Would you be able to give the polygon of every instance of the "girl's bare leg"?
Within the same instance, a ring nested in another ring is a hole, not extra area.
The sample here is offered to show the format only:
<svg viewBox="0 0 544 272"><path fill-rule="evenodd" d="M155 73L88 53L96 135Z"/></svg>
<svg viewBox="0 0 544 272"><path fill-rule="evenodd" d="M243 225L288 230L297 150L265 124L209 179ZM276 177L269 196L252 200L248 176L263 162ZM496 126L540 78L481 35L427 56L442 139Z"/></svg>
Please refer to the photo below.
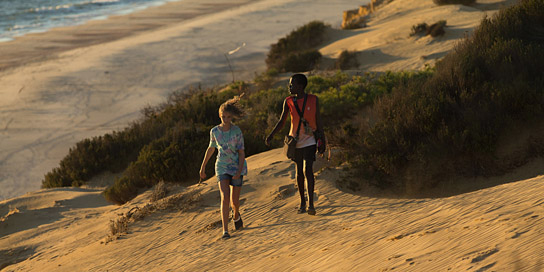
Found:
<svg viewBox="0 0 544 272"><path fill-rule="evenodd" d="M231 199L232 207L234 211L234 216L233 220L237 219L239 214L240 203L239 199L241 191L242 186L232 186L232 190Z"/></svg>
<svg viewBox="0 0 544 272"><path fill-rule="evenodd" d="M230 181L228 180L221 180L219 184L220 193L221 197L221 210L222 220L223 232L228 231L228 225L230 206L229 208L230 196L230 184L229 186Z"/></svg>

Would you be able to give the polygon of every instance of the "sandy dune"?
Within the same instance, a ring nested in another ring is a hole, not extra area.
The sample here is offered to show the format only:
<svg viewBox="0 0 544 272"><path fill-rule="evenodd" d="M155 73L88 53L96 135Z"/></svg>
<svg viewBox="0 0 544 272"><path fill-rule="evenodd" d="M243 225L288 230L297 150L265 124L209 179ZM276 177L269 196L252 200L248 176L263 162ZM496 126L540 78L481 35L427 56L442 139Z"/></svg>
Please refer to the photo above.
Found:
<svg viewBox="0 0 544 272"><path fill-rule="evenodd" d="M436 61L447 54L461 38L471 34L474 27L478 25L484 16L492 16L500 7L512 4L516 1L478 0L474 6L452 5L436 6L432 0L410 1L395 0L382 7L370 15L367 27L354 30L334 30L330 32L330 41L320 51L326 58L335 60L343 50L356 51L360 70L368 71L381 71L418 70L423 69L427 65L433 66ZM430 36L410 36L412 26L422 23L432 24L442 20L446 20L445 35L434 38ZM332 65L332 61L324 61L324 68Z"/></svg>
<svg viewBox="0 0 544 272"><path fill-rule="evenodd" d="M293 180L295 167L276 149L248 158L249 172L242 193L242 213L246 228L239 231L232 230L233 237L225 241L220 239L219 193L214 177L201 186L194 185L181 192L199 192L201 196L195 208L184 212L174 209L155 212L129 225L129 233L110 243L105 243L109 230L109 223L136 206L143 207L148 201L150 190L124 206L110 206L99 196L99 190L68 188L46 190L2 203L19 209L0 221L0 251L3 262L21 262L6 267L5 271L221 271L227 270L240 271L525 271L542 271L544 264L543 222L544 218L544 176L537 177L447 198L429 199L398 199L369 197L338 189L334 181L342 178L344 171L334 168L318 171L316 191L317 216L296 214L298 198ZM317 165L325 166L327 162L319 161Z"/></svg>
<svg viewBox="0 0 544 272"><path fill-rule="evenodd" d="M506 176L477 182L481 184L504 184L444 198L407 199L387 197L372 188L365 188L359 193L340 188L336 182L346 180L346 172L319 159L316 166L316 216L296 214L298 199L294 182L294 166L277 149L248 157L249 172L242 193L242 214L246 228L240 231L232 230L233 238L220 240L219 192L214 177L199 186L173 187L168 200L181 196L200 196L189 210L171 208L150 213L142 219L129 223L129 232L108 243L111 220L117 220L137 206L143 210L153 190L144 192L132 201L122 206L108 204L100 194L111 175L105 174L83 188L62 188L41 190L0 202L0 270L5 271L357 271L544 271L544 181L542 161L537 161ZM1 167L19 164L31 166L30 160L47 162L26 170L32 172L55 165L71 143L84 136L103 134L133 118L143 102L156 103L169 88L180 85L175 78L202 77L184 71L172 72L174 65L157 65L170 57L159 53L159 49L169 50L193 31L215 35L196 25L215 22L214 15L183 25L161 29L109 43L65 52L57 59L25 65L3 73L0 82L28 83L21 92L18 86L1 90L11 99L27 103L28 112L2 100L1 117L19 111L28 114L27 118L8 121L2 135ZM357 30L330 30L329 40L320 51L332 59L343 49L358 50L362 69L374 71L418 69L447 53L457 40L475 27L484 14L491 15L501 5L512 1L481 1L474 7L451 6L435 7L430 0L395 0L372 15L368 28ZM259 1L216 16L230 18L229 12L242 12L250 18L269 16L268 20L287 20L290 15L280 15L293 1ZM430 23L442 19L449 21L445 37L435 39L408 37L411 26L424 21ZM138 61L154 64L133 75L141 78L132 86L117 82L125 68L136 65ZM253 48L248 43L249 59L263 58L268 41ZM30 130L23 123L42 115L34 122L48 124L35 129L38 136L24 136ZM42 85L60 81L59 90L67 92L64 101ZM221 58L221 53L200 66L195 73L203 72ZM87 105L78 110L63 108L67 100ZM224 65L221 72L213 72L217 80L229 80ZM17 142L15 137L29 140L23 147L9 148ZM24 170L18 170L10 179L29 178ZM34 82L22 77L26 73L40 79ZM223 45L233 46L238 42L228 38ZM278 31L273 40L292 29ZM259 66L237 59L238 64L245 63L254 68ZM242 37L261 36L249 31ZM139 59L129 58L131 52L143 57ZM37 97L50 99L50 103L42 103ZM156 70L160 72L147 76L142 74ZM100 107L105 102L110 111ZM461 185L475 181L462 180ZM96 96L103 87L103 96ZM237 17L233 22L245 22Z"/></svg>

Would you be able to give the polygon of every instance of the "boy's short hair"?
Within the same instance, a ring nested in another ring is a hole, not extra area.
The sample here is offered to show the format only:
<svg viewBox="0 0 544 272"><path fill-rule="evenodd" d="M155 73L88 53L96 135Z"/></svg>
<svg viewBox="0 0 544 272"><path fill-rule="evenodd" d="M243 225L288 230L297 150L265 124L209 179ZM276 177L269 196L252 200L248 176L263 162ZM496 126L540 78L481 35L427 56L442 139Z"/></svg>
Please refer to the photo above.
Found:
<svg viewBox="0 0 544 272"><path fill-rule="evenodd" d="M306 88L307 84L307 77L303 74L302 74L298 73L300 74L294 74L291 78L299 84L301 84L303 87L303 89Z"/></svg>

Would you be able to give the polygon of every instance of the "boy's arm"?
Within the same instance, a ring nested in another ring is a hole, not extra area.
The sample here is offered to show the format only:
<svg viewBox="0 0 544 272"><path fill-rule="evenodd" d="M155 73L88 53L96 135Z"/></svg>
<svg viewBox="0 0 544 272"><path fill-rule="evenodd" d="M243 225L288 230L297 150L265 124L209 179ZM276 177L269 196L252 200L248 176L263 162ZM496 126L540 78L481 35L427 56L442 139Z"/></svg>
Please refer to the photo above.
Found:
<svg viewBox="0 0 544 272"><path fill-rule="evenodd" d="M289 111L289 109L286 100L284 100L283 108L282 113L279 120L273 130L270 134L266 139L265 142L267 146L271 144L270 143L273 137L278 131L282 129L285 123L286 117L287 119L287 114Z"/></svg>
<svg viewBox="0 0 544 272"><path fill-rule="evenodd" d="M316 95L316 119L317 131L322 132L323 132L323 127L322 120L320 114L320 109L318 97Z"/></svg>
<svg viewBox="0 0 544 272"><path fill-rule="evenodd" d="M319 102L317 96L316 97L316 116L317 134L319 139L316 139L318 142L317 150L318 148L318 153L323 156L324 151L325 153L326 145L326 138L324 134L323 127L322 119L320 115L320 111Z"/></svg>

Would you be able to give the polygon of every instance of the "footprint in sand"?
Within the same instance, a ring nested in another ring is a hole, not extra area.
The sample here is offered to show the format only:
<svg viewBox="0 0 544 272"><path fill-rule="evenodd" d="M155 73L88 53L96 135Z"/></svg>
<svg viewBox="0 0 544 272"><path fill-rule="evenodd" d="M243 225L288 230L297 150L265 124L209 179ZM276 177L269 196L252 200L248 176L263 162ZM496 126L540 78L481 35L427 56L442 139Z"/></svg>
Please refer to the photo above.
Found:
<svg viewBox="0 0 544 272"><path fill-rule="evenodd" d="M207 225L203 228L195 232L197 233L201 233L208 232L208 231L220 228L222 225L222 220L218 220L218 221L213 222Z"/></svg>
<svg viewBox="0 0 544 272"><path fill-rule="evenodd" d="M478 256L474 257L471 261L471 263L476 263L484 260L488 257L498 252L499 250L496 248L494 248L492 249L478 253Z"/></svg>
<svg viewBox="0 0 544 272"><path fill-rule="evenodd" d="M272 194L276 194L275 199L285 199L294 195L296 191L295 185L293 184L287 184L289 185L284 185L279 187L278 190L273 192Z"/></svg>

